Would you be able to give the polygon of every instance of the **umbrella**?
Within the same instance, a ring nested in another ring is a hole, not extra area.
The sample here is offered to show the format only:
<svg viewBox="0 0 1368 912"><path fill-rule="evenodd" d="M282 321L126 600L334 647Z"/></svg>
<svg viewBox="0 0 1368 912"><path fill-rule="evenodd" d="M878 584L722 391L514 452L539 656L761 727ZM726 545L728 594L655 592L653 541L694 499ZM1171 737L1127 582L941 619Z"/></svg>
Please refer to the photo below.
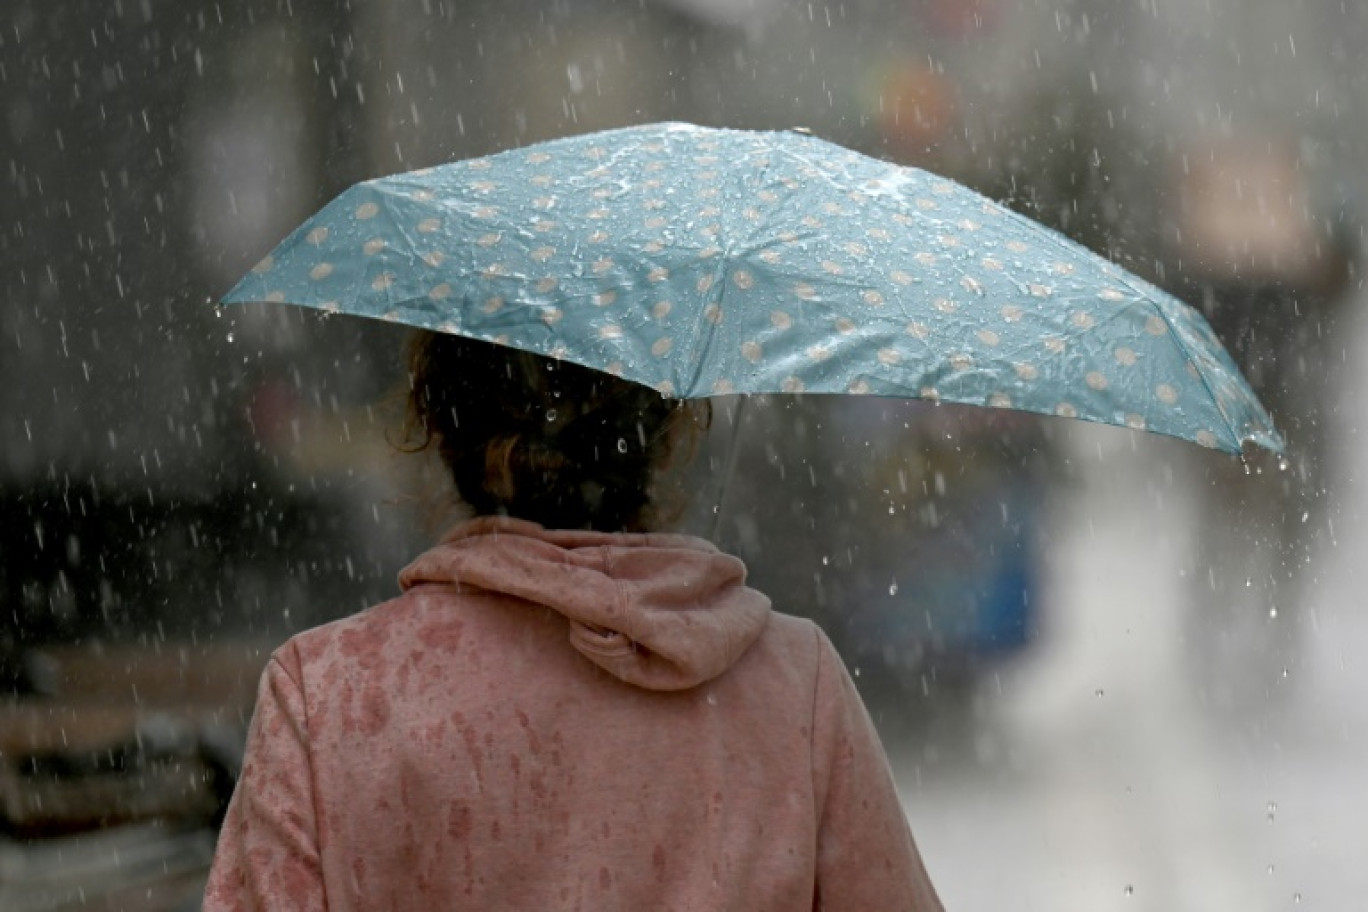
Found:
<svg viewBox="0 0 1368 912"><path fill-rule="evenodd" d="M948 179L876 160L800 132L754 132L662 123L583 135L365 182L351 187L290 235L228 294L223 302L276 301L362 315L487 340L602 369L684 399L730 393L833 393L909 397L1065 416L1154 431L1238 454L1246 440L1280 452L1283 444L1266 413L1200 314L1171 296L1060 235Z"/></svg>

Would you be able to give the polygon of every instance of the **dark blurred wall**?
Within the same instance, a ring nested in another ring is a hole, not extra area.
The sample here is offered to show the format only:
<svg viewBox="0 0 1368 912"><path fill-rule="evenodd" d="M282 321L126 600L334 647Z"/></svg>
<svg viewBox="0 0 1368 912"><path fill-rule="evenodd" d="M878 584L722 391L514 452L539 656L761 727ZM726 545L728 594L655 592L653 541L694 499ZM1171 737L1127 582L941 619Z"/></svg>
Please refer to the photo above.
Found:
<svg viewBox="0 0 1368 912"><path fill-rule="evenodd" d="M364 153L357 140L360 102L346 73L358 64L346 6L326 3L171 3L130 0L112 3L10 4L1 37L6 192L0 194L0 328L0 494L5 516L0 562L3 638L31 641L181 630L210 636L222 629L281 629L339 609L307 609L302 589L345 597L329 578L342 578L353 591L378 561L387 578L394 560L383 548L334 553L355 509L342 471L291 479L260 427L262 390L284 387L295 402L332 401L335 410L377 393L377 360L392 361L394 341L348 327L307 327L300 314L217 314L211 303L272 239L362 172Z"/></svg>

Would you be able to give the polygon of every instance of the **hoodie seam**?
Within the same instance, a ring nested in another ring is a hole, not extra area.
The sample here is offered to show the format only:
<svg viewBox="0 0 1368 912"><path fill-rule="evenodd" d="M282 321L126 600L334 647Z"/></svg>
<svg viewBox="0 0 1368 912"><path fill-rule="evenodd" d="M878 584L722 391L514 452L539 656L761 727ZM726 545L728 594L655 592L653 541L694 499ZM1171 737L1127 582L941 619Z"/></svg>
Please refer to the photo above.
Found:
<svg viewBox="0 0 1368 912"><path fill-rule="evenodd" d="M612 584L616 600L616 622L620 623L627 618L627 595L621 580L617 576L614 571L613 560L613 553L611 548L602 549L604 572ZM617 626L611 629L627 638L629 642L635 642Z"/></svg>
<svg viewBox="0 0 1368 912"><path fill-rule="evenodd" d="M301 710L300 723L310 796L310 804L313 815L313 827L314 849L321 867L323 835L320 824L324 817L321 794L317 785L316 768L309 696L302 680L305 676L304 663L299 653L298 643L292 641L279 648L271 655L267 666L274 666L298 694ZM287 649L292 653L293 661L299 671L299 679L292 674L283 657Z"/></svg>
<svg viewBox="0 0 1368 912"><path fill-rule="evenodd" d="M813 639L817 655L817 668L814 680L809 730L809 761L810 779L813 787L814 811L820 824L821 808L816 806L817 790L817 779L816 756L818 706L822 684L824 650L821 643L822 634L820 628L812 623Z"/></svg>

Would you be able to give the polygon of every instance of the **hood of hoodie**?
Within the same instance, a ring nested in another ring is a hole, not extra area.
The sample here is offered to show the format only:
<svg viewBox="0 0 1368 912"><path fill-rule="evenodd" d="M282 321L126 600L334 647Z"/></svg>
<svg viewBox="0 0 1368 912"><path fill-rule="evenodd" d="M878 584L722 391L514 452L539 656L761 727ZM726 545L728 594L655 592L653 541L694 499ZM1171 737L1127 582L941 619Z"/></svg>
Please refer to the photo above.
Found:
<svg viewBox="0 0 1368 912"><path fill-rule="evenodd" d="M504 594L551 608L569 619L570 643L589 660L620 679L646 689L664 691L689 689L725 673L746 651L769 622L769 598L745 585L745 564L702 540L684 535L608 533L572 530L547 530L534 523L503 517L482 517L455 527L441 542L402 571L399 582L405 590L424 583L450 584Z"/></svg>

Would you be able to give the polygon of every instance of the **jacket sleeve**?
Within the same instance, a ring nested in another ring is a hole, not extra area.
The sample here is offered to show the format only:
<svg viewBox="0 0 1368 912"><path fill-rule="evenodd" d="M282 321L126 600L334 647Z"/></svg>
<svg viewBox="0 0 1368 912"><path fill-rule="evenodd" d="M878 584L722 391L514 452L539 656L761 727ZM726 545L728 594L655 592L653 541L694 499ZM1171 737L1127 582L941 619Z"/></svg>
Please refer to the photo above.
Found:
<svg viewBox="0 0 1368 912"><path fill-rule="evenodd" d="M326 908L319 853L303 693L276 655L268 664L262 678L249 734L243 769L221 831L206 890L203 912L246 912L250 910L322 910Z"/></svg>
<svg viewBox="0 0 1368 912"><path fill-rule="evenodd" d="M819 656L813 728L814 782L819 812L815 909L825 912L852 912L877 909L886 912L942 912L942 907L924 867L901 806L889 765L872 723L844 665L826 636L817 630Z"/></svg>

